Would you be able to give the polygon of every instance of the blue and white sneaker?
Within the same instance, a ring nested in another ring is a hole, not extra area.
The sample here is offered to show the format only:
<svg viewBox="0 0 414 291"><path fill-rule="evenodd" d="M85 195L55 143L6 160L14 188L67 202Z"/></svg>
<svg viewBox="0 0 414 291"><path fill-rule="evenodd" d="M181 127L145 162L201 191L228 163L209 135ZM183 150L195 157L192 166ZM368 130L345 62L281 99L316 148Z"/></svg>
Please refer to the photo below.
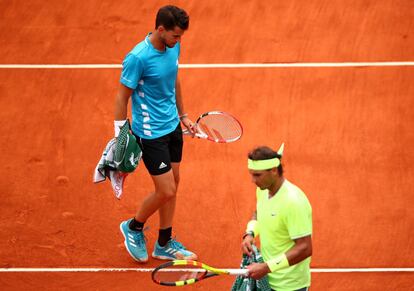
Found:
<svg viewBox="0 0 414 291"><path fill-rule="evenodd" d="M158 241L155 243L154 250L152 254L152 257L163 260L197 260L197 255L190 251L185 248L181 243L177 241L173 238L172 237L164 247L161 247L158 243Z"/></svg>
<svg viewBox="0 0 414 291"><path fill-rule="evenodd" d="M124 221L120 224L120 229L125 239L124 244L126 249L133 259L139 262L143 263L148 261L148 255L146 245L146 239L144 235L143 231L134 231L129 228L129 224L132 219Z"/></svg>

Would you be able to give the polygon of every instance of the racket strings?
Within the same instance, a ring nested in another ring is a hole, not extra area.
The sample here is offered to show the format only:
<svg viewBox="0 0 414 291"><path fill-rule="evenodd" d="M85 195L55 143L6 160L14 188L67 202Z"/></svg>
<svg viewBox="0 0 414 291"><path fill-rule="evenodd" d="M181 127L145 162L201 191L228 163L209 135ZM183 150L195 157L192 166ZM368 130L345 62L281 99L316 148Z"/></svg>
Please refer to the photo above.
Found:
<svg viewBox="0 0 414 291"><path fill-rule="evenodd" d="M183 266L170 266L167 268L162 268L158 270L153 275L153 279L158 282L169 283L184 281L194 279L198 280L204 277L209 272L203 269L186 266L183 269Z"/></svg>
<svg viewBox="0 0 414 291"><path fill-rule="evenodd" d="M237 139L241 136L242 132L242 128L238 121L232 117L224 114L215 114L213 115L206 115L199 121L198 125L201 131L211 138L215 140L226 141Z"/></svg>

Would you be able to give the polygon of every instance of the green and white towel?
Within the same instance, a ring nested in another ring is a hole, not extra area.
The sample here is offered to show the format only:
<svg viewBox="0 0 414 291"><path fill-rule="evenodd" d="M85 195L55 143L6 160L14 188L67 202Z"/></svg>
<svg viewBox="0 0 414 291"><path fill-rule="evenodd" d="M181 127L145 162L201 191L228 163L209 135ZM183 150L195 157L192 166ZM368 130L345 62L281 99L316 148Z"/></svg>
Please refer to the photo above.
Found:
<svg viewBox="0 0 414 291"><path fill-rule="evenodd" d="M269 284L267 276L266 276L259 280L254 279L242 276L238 276L233 284L231 291L270 291L272 290ZM255 245L253 245L253 253L251 257L244 255L241 264L240 268L244 269L252 263L265 263L259 251Z"/></svg>
<svg viewBox="0 0 414 291"><path fill-rule="evenodd" d="M107 144L97 165L94 172L93 181L95 183L103 182L108 177L111 182L111 185L114 192L116 198L120 199L123 192L123 187L125 179L128 174L122 172L117 169L117 166L114 160L115 154L116 142L117 142L115 138L112 138Z"/></svg>

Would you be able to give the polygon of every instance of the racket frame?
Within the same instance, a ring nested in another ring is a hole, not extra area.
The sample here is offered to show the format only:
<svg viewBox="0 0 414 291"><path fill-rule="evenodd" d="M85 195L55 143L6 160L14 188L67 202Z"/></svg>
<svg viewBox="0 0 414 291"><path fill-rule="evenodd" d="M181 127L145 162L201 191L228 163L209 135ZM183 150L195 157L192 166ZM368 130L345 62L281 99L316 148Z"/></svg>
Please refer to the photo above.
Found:
<svg viewBox="0 0 414 291"><path fill-rule="evenodd" d="M157 284L167 286L180 286L193 284L204 279L210 278L215 276L224 275L231 275L240 276L238 275L247 276L249 271L246 269L221 269L212 267L200 262L191 260L174 260L160 265L153 270L151 276L153 281ZM172 282L159 281L155 279L155 274L162 269L166 269L173 266L184 266L199 267L199 269L193 269L196 271L204 271L204 273L201 277L178 281Z"/></svg>

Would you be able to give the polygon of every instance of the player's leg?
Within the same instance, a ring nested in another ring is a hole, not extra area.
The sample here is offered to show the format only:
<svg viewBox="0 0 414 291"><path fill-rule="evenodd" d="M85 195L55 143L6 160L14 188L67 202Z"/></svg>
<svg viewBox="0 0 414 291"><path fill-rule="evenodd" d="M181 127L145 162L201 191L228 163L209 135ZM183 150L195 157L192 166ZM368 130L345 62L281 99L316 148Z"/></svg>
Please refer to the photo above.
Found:
<svg viewBox="0 0 414 291"><path fill-rule="evenodd" d="M165 229L171 227L172 227L175 210L176 200L176 196L175 196L170 199L163 205L160 207L159 212L160 217L159 221L160 221L159 225L160 229ZM179 171L180 163L171 163L172 171L174 179L175 185L176 193L178 192L179 178Z"/></svg>
<svg viewBox="0 0 414 291"><path fill-rule="evenodd" d="M175 187L176 192L177 194L180 177L180 165L182 158L183 147L183 143L182 130L179 124L174 131L168 135L168 149L170 161ZM167 231L172 228L172 224L174 216L176 203L176 197L174 197L169 200L159 209L160 221L160 229L159 244L164 245L170 238L172 234ZM170 237L167 237L169 233Z"/></svg>
<svg viewBox="0 0 414 291"><path fill-rule="evenodd" d="M143 152L143 161L153 180L155 189L152 193L148 194L144 199L134 218L122 222L120 227L125 239L125 246L130 255L136 260L140 262L146 262L148 257L145 238L143 234L144 224L151 215L170 200L175 198L176 192L176 186L169 156L168 143L169 138L167 136L152 140L138 139L140 145Z"/></svg>
<svg viewBox="0 0 414 291"><path fill-rule="evenodd" d="M155 191L147 195L144 199L135 217L136 220L145 223L147 220L153 213L162 208L173 208L168 212L171 212L160 227L166 227L171 226L173 213L174 211L177 190L172 170L170 169L168 172L160 175L151 176L155 187Z"/></svg>
<svg viewBox="0 0 414 291"><path fill-rule="evenodd" d="M198 258L194 253L186 249L182 244L172 237L172 227L176 204L176 196L166 202L159 210L160 220L160 225L159 236L154 248L153 257L160 259L172 260L177 259L190 259L194 260ZM171 161L171 167L177 191L180 179L180 164L182 156L182 152L183 144L181 127L179 125L176 130L169 135L170 139L169 150Z"/></svg>
<svg viewBox="0 0 414 291"><path fill-rule="evenodd" d="M143 232L144 224L147 220L155 211L160 210L160 217L163 217L163 223L160 229L160 239L163 239L164 245L170 240L172 229L172 219L174 214L175 204L176 187L171 168L167 173L155 176L152 176L156 190L145 197L135 217L121 223L121 231L125 238L125 245L129 253L136 261L143 262L147 261L148 257L145 239Z"/></svg>

